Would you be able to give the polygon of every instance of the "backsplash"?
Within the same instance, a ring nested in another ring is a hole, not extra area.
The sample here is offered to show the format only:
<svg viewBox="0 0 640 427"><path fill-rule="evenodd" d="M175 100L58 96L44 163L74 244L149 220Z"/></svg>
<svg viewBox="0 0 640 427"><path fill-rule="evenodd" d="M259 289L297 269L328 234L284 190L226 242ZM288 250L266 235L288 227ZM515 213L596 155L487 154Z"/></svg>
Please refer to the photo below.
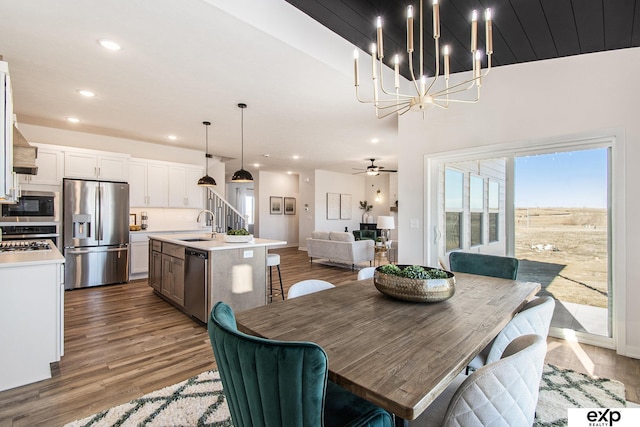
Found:
<svg viewBox="0 0 640 427"><path fill-rule="evenodd" d="M196 220L199 210L197 209L147 208L133 208L129 210L131 214L136 214L136 224L141 225L141 212L144 211L147 213L148 221L147 219L148 227L146 231L156 231L193 230L201 227L205 227L205 215L198 224Z"/></svg>

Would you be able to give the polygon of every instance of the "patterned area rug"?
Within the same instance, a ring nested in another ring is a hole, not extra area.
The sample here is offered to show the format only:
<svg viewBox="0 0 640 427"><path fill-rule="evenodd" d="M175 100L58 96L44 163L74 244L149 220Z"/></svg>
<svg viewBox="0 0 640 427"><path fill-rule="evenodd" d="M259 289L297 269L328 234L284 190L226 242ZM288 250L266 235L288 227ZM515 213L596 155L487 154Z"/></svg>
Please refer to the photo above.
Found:
<svg viewBox="0 0 640 427"><path fill-rule="evenodd" d="M205 427L232 426L229 411L223 394L221 381L217 371L208 371L180 383L148 394L140 398L65 425L65 427L126 427L141 426L174 427L201 426ZM567 407L623 407L627 405L624 399L624 385L617 381L606 379L597 379L569 370L558 368L552 365L545 365L534 427L548 427L567 426Z"/></svg>

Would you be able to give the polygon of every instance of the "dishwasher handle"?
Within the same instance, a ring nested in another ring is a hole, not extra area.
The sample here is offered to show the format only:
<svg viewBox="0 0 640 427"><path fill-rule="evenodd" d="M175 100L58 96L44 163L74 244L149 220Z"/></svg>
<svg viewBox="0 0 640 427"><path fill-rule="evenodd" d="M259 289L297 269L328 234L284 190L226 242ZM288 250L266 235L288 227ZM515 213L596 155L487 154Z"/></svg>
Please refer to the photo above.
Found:
<svg viewBox="0 0 640 427"><path fill-rule="evenodd" d="M208 259L208 252L206 251L202 251L189 248L185 248L185 255L188 256L192 256L203 259Z"/></svg>

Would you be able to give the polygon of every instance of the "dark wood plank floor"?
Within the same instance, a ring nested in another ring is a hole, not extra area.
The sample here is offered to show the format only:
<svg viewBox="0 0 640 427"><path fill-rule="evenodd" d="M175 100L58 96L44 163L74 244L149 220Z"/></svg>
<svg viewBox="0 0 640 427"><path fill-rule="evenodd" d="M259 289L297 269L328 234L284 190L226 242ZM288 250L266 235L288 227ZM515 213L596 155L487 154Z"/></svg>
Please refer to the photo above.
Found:
<svg viewBox="0 0 640 427"><path fill-rule="evenodd" d="M65 293L65 354L60 362L53 365L53 378L0 393L0 426L58 426L101 410L131 400L151 391L176 383L206 370L216 368L206 329L198 324L154 294L145 281L136 281L128 284L76 290ZM640 403L640 361L619 356L610 350L549 338L548 362L579 371L620 380L626 384L627 400ZM285 291L295 282L310 278L322 279L337 284L356 278L357 273L348 269L318 265L310 266L306 253L293 248L273 251L281 255L281 269ZM274 278L277 285L277 273L274 268Z"/></svg>

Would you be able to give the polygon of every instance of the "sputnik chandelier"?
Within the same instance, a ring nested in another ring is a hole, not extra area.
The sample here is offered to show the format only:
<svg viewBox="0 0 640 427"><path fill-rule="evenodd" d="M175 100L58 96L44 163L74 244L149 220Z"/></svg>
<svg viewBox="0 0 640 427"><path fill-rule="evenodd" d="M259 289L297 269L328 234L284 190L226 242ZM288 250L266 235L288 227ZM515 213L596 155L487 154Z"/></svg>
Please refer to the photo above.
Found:
<svg viewBox="0 0 640 427"><path fill-rule="evenodd" d="M491 68L491 58L493 53L491 8L485 10L485 44L487 60L487 68L482 70L483 51L478 50L478 12L473 10L471 22L471 40L470 47L472 63L471 77L459 82L450 82L450 57L451 51L448 45L444 46L442 51L444 74L440 74L440 23L439 0L433 0L433 36L435 48L435 75L428 80L424 71L423 28L423 0L420 0L419 35L419 73L417 79L414 69L413 59L414 45L414 12L412 6L408 6L406 23L407 27L407 45L408 67L415 93L410 95L400 93L400 57L397 53L393 58L394 70L394 90L386 90L383 79L383 60L384 56L383 41L382 18L377 17L377 43L371 43L373 98L365 101L359 95L359 82L358 50L354 50L354 69L356 96L360 102L373 104L378 118L383 118L396 113L400 116L410 110L423 112L432 105L446 109L450 103L474 103L479 101L482 78L488 74Z"/></svg>

